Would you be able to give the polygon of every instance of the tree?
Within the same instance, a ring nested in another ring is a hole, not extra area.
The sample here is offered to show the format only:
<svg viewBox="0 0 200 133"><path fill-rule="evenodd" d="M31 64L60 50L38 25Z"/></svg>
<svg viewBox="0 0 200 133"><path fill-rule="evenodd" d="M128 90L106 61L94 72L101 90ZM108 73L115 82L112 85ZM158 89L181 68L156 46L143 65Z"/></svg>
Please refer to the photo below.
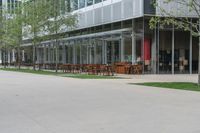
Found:
<svg viewBox="0 0 200 133"><path fill-rule="evenodd" d="M54 38L51 38L55 40L56 56L56 62L55 60L56 68L56 72L58 71L59 53L58 55L59 51L58 48L59 44L59 40L61 37L60 33L63 32L67 31L65 30L70 30L76 26L77 22L77 15L74 14L74 15L68 12L71 9L68 9L70 3L69 2L65 3L65 0L57 0L59 1L52 0L48 0L49 18L46 24L47 24L47 31L49 34L50 35L54 35ZM65 7L66 8L62 8L64 3Z"/></svg>
<svg viewBox="0 0 200 133"><path fill-rule="evenodd" d="M27 1L24 3L23 10L25 19L24 24L23 32L25 32L28 36L29 34L28 38L32 38L31 39L33 46L33 68L35 71L36 55L35 57L37 43L38 45L42 40L43 33L45 30L46 20L47 22L49 11L48 13L49 9L47 8L49 8L46 0L30 0L32 1Z"/></svg>
<svg viewBox="0 0 200 133"><path fill-rule="evenodd" d="M6 8L3 6L1 6L0 11L1 9L0 14L1 14L0 17L0 23L1 21L0 26L1 26L0 29L0 49L3 50L3 63L5 68L7 64L6 62L7 62L6 58L9 50L10 49L13 47L13 38L11 36L11 32L10 28L11 24L11 18L10 20L9 15Z"/></svg>
<svg viewBox="0 0 200 133"><path fill-rule="evenodd" d="M198 0L158 0L160 1L154 0L153 4L159 13L157 16L151 18L150 22L150 26L151 28L155 28L157 24L162 25L160 26L168 25L172 25L179 29L183 29L182 30L191 32L194 37L198 37L199 39L199 59L198 81L199 86L200 84L200 1ZM166 4L176 5L176 8L174 9L168 9L161 5L168 5Z"/></svg>
<svg viewBox="0 0 200 133"><path fill-rule="evenodd" d="M8 27L8 28L10 39L12 42L13 47L17 48L17 60L18 58L17 62L19 70L21 66L21 47L23 35L22 31L22 27L24 22L24 15L22 13L23 7L23 3L17 3L16 7L15 8L14 10L13 8L13 14L11 14L11 18L9 19L9 23L10 23Z"/></svg>

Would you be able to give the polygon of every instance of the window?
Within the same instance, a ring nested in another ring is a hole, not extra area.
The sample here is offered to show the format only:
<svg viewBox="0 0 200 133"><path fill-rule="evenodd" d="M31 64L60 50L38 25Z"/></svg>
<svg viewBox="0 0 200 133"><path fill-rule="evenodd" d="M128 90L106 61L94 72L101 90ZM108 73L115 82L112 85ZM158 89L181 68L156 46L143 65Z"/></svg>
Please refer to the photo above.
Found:
<svg viewBox="0 0 200 133"><path fill-rule="evenodd" d="M93 0L87 0L87 6L89 6L93 4Z"/></svg>
<svg viewBox="0 0 200 133"><path fill-rule="evenodd" d="M98 3L102 2L102 0L95 0L95 4Z"/></svg>
<svg viewBox="0 0 200 133"><path fill-rule="evenodd" d="M80 0L79 3L79 8L81 8L85 7L85 0Z"/></svg>
<svg viewBox="0 0 200 133"><path fill-rule="evenodd" d="M74 0L72 1L71 2L71 9L73 10L77 10L78 8L78 0Z"/></svg>

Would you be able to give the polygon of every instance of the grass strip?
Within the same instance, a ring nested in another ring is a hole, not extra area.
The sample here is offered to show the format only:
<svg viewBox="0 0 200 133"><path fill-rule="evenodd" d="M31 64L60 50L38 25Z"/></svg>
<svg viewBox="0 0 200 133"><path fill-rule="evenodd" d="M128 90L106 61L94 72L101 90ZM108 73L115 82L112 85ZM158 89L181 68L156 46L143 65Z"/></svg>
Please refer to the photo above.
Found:
<svg viewBox="0 0 200 133"><path fill-rule="evenodd" d="M191 91L200 91L200 86L197 86L199 85L195 83L183 82L150 82L152 83L148 82L150 83L137 83L136 85L148 86L153 87L165 88L172 89L184 90Z"/></svg>
<svg viewBox="0 0 200 133"><path fill-rule="evenodd" d="M57 72L50 71L38 70L26 69L20 68L22 69L12 68L0 68L0 70L7 71L18 72L29 73L33 74L48 75L56 76L65 77L75 78L82 79L120 79L120 78L112 76L108 76L96 75L80 74L65 73L61 72L55 73Z"/></svg>

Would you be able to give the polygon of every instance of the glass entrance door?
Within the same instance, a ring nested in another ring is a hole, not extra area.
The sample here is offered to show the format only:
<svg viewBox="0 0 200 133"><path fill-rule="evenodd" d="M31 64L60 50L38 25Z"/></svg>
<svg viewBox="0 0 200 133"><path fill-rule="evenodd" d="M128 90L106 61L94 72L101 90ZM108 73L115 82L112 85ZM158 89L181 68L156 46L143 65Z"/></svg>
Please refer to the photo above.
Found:
<svg viewBox="0 0 200 133"><path fill-rule="evenodd" d="M107 51L107 64L112 64L118 62L120 62L120 41L118 40L116 41L107 41L107 49L106 47Z"/></svg>

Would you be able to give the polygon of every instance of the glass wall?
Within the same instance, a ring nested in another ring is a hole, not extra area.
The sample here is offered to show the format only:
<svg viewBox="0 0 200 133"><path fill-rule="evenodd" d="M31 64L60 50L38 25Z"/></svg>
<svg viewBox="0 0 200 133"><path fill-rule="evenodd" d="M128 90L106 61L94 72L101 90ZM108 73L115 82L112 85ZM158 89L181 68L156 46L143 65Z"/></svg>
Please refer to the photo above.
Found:
<svg viewBox="0 0 200 133"><path fill-rule="evenodd" d="M174 54L174 67L175 73L189 73L189 64L190 60L189 56L190 42L190 34L189 32L179 31L175 31L175 36L174 41L175 45Z"/></svg>
<svg viewBox="0 0 200 133"><path fill-rule="evenodd" d="M88 58L87 60L88 50L86 41L82 41L81 48L81 56L82 64L88 64Z"/></svg>
<svg viewBox="0 0 200 133"><path fill-rule="evenodd" d="M131 63L132 61L132 39L130 34L128 37L127 35L124 39L124 61L127 62Z"/></svg>
<svg viewBox="0 0 200 133"><path fill-rule="evenodd" d="M154 61L155 59L154 55L156 51L152 51L154 48L154 33L149 27L149 21L148 17L147 20L145 17L144 22L144 29L143 38L142 42L144 42L140 44L142 44L142 55L143 55L142 57L144 65L144 73L150 73L154 72L155 67L154 63L156 62Z"/></svg>
<svg viewBox="0 0 200 133"><path fill-rule="evenodd" d="M93 0L95 1L91 0L71 0L70 4L71 2L71 9L74 10L80 9L86 7L86 6L90 6L94 4L96 4L102 2L102 0Z"/></svg>
<svg viewBox="0 0 200 133"><path fill-rule="evenodd" d="M77 10L78 8L78 0L72 0L70 4L71 9L73 10Z"/></svg>
<svg viewBox="0 0 200 133"><path fill-rule="evenodd" d="M192 46L192 72L194 73L198 73L198 63L199 53L198 55L199 51L198 53L199 47L199 39L197 37L193 37L192 43L193 41Z"/></svg>
<svg viewBox="0 0 200 133"><path fill-rule="evenodd" d="M170 30L160 30L159 33L159 73L172 73L172 31Z"/></svg>
<svg viewBox="0 0 200 133"><path fill-rule="evenodd" d="M93 5L93 0L87 0L87 6Z"/></svg>
<svg viewBox="0 0 200 133"><path fill-rule="evenodd" d="M95 4L98 3L102 2L102 0L95 0Z"/></svg>
<svg viewBox="0 0 200 133"><path fill-rule="evenodd" d="M112 40L106 41L107 45L105 46L107 46L106 50L107 60L107 64L113 64L117 62L120 62L121 58L120 60L120 50L121 44L119 39L117 40Z"/></svg>
<svg viewBox="0 0 200 133"><path fill-rule="evenodd" d="M89 46L88 49L89 47L88 51L89 49L88 53L89 51L89 64L95 64L95 59L94 50L94 46Z"/></svg>
<svg viewBox="0 0 200 133"><path fill-rule="evenodd" d="M62 63L63 59L62 55L63 57L63 47L60 45L58 48L58 62L61 63Z"/></svg>
<svg viewBox="0 0 200 133"><path fill-rule="evenodd" d="M101 40L97 40L99 41L96 41L96 64L103 64L103 42Z"/></svg>
<svg viewBox="0 0 200 133"><path fill-rule="evenodd" d="M80 60L81 58L80 51L81 53L80 49L81 51L80 47L81 49L80 42L78 42L75 47L76 52L75 50L76 54L76 64L80 64L81 63Z"/></svg>
<svg viewBox="0 0 200 133"><path fill-rule="evenodd" d="M84 8L85 6L85 4L86 0L79 0L79 8Z"/></svg>
<svg viewBox="0 0 200 133"><path fill-rule="evenodd" d="M68 62L66 63L73 64L73 48L71 44L68 44L67 46L68 52L67 50L67 54L68 60L67 58Z"/></svg>

